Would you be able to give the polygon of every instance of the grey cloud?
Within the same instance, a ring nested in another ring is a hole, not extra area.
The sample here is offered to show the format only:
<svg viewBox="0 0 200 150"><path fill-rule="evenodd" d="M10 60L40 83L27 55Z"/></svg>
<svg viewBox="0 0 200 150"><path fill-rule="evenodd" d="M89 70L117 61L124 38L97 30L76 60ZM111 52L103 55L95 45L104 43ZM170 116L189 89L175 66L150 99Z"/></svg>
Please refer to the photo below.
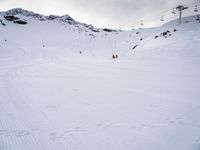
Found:
<svg viewBox="0 0 200 150"><path fill-rule="evenodd" d="M14 0L0 0L0 9L9 9L15 7L21 7L35 11L40 13L51 14L59 14L57 15L67 14L71 15L73 18L79 21L91 24L93 24L98 27L106 27L117 28L121 27L125 28L129 28L133 25L138 23L141 19L146 18L151 18L151 16L160 15L167 10L171 10L175 6L180 3L188 3L192 1L198 1L196 0L175 0L177 1L171 0L55 0L57 1L49 0L18 0L17 2Z"/></svg>

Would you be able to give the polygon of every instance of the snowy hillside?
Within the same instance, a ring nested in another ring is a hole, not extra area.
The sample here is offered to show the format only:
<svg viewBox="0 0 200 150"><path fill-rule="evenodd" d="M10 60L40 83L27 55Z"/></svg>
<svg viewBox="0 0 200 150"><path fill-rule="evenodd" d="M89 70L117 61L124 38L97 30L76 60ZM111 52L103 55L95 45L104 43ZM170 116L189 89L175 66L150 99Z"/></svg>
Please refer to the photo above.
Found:
<svg viewBox="0 0 200 150"><path fill-rule="evenodd" d="M69 16L45 16L21 9L14 9L0 13L0 150L101 150L200 150L200 144L200 89L200 23L194 16L183 18L183 24L177 26L177 19L160 27L148 29L140 29L133 31L122 31L106 29L98 29L86 24L77 22ZM118 55L119 59L112 59L113 54Z"/></svg>

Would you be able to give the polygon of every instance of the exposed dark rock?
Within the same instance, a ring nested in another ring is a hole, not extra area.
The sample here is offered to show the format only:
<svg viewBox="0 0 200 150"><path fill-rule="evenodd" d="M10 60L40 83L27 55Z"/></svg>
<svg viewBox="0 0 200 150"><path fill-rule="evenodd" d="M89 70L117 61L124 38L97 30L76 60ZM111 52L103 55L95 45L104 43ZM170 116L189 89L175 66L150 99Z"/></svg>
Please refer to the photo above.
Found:
<svg viewBox="0 0 200 150"><path fill-rule="evenodd" d="M92 32L101 32L97 29L91 29Z"/></svg>
<svg viewBox="0 0 200 150"><path fill-rule="evenodd" d="M45 20L45 16L40 14L29 11L19 8L14 8L16 9L13 9L6 11L6 15L9 16L19 15L18 14L28 17L30 17L35 18L41 21Z"/></svg>
<svg viewBox="0 0 200 150"><path fill-rule="evenodd" d="M23 20L16 20L13 22L19 24L23 25L27 24L27 21Z"/></svg>
<svg viewBox="0 0 200 150"><path fill-rule="evenodd" d="M112 32L113 30L105 28L104 27L103 31L108 32Z"/></svg>
<svg viewBox="0 0 200 150"><path fill-rule="evenodd" d="M4 26L5 26L7 25L3 22L4 21L0 19L0 24Z"/></svg>
<svg viewBox="0 0 200 150"><path fill-rule="evenodd" d="M5 19L9 21L14 21L19 19L20 18L13 16L15 15L8 15L3 17L5 18Z"/></svg>
<svg viewBox="0 0 200 150"><path fill-rule="evenodd" d="M169 36L170 31L168 30L166 31L162 33L161 32L161 36L164 36L166 39L168 34Z"/></svg>
<svg viewBox="0 0 200 150"><path fill-rule="evenodd" d="M135 45L132 49L132 50L136 49L139 45Z"/></svg>
<svg viewBox="0 0 200 150"><path fill-rule="evenodd" d="M167 38L171 36L172 36L172 35L171 31L170 31L168 30L166 31L159 34L161 35L156 35L155 38L156 39L159 37L163 37ZM173 31L172 29L173 32L177 32L179 30L175 29Z"/></svg>
<svg viewBox="0 0 200 150"><path fill-rule="evenodd" d="M30 17L34 19L36 19L40 21L53 21L63 23L67 23L67 24L76 26L78 28L85 28L88 32L89 30L95 33L95 32L99 32L102 31L102 29L95 28L91 25L87 25L87 24L76 21L68 15L59 16L53 15L51 15L47 16L30 11L25 10L20 8L14 8L16 9L12 9L5 12L5 16L10 16L21 15L23 17ZM8 17L6 18L10 21L15 21L16 24L17 22L14 20L22 19L18 18ZM103 31L108 32L119 32L118 30L104 29L103 29ZM25 24L25 22L18 21L20 22L18 23L20 24Z"/></svg>
<svg viewBox="0 0 200 150"><path fill-rule="evenodd" d="M139 34L141 32L136 32L136 34Z"/></svg>
<svg viewBox="0 0 200 150"><path fill-rule="evenodd" d="M94 34L90 34L88 35L94 37Z"/></svg>
<svg viewBox="0 0 200 150"><path fill-rule="evenodd" d="M83 26L85 26L85 27L93 32L100 32L100 30L96 28L95 29L92 25L84 24L83 22Z"/></svg>
<svg viewBox="0 0 200 150"><path fill-rule="evenodd" d="M47 17L48 20L53 20L59 17L54 15L50 15L48 16Z"/></svg>

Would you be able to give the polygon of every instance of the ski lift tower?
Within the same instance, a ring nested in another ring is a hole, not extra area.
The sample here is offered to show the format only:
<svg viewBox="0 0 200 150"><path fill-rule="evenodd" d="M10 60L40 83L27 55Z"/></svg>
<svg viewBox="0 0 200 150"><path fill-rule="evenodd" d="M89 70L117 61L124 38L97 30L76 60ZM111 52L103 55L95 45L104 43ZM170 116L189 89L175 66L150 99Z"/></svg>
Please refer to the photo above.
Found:
<svg viewBox="0 0 200 150"><path fill-rule="evenodd" d="M179 26L181 24L182 16L182 11L187 9L189 8L182 5L179 5L175 8L180 12L179 15Z"/></svg>

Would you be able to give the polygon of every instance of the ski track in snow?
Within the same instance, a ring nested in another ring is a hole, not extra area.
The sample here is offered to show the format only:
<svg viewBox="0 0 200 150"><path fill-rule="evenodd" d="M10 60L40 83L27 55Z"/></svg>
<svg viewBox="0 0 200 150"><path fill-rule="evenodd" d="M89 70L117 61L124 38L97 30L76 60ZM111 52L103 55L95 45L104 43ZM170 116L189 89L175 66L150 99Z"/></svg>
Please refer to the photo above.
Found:
<svg viewBox="0 0 200 150"><path fill-rule="evenodd" d="M65 64L62 62L51 71L52 66L56 66L50 63L50 68L48 64L36 64L31 67L27 66L15 69L9 69L12 71L5 71L3 89L6 90L8 98L1 99L1 107L5 107L1 111L2 116L7 117L6 122L1 122L1 137L5 146L11 146L3 149L12 149L12 147L18 149L66 149L80 149L83 145L88 148L85 144L80 141L78 137L83 134L95 135L102 140L105 138L108 143L104 145L103 149L110 146L117 149L118 146L111 146L112 140L108 141L107 136L100 136L100 132L111 132L114 128L114 131L123 130L123 129L143 133L144 130L155 130L161 128L167 128L175 126L189 126L184 121L184 117L163 118L163 123L137 123L134 126L134 121L128 120L114 123L100 122L88 127L74 127L74 129L66 129L54 126L50 120L52 120L51 115L48 115L48 111L58 111L60 104L56 104L56 102L48 104L47 101L37 101L43 110L34 112L32 109L37 109L36 103L31 103L33 100L27 95L18 91L19 86L21 86L21 90L26 88L39 94L40 99L42 99L49 96L48 95L37 89L31 81L31 78L46 78L44 72L49 72L50 79L62 79L66 76L61 73L65 68L67 72L74 72L78 74L88 72L88 73L96 67L83 66L83 71L80 71L81 65L74 65L71 69L71 65ZM166 104L162 104L162 102L157 101L149 103L149 106L143 105L147 110L168 109ZM89 101L84 104L87 109L93 109L99 106L93 102ZM148 139L142 139L135 143L135 145L141 145L140 141L145 140L150 141L150 143L156 143L156 139L146 138ZM124 91L123 87L114 87L114 91ZM135 90L137 94L148 94L143 91ZM31 71L31 68L35 68L42 72ZM97 68L98 74L104 69L101 65L99 71ZM95 148L95 143L90 149L99 149L100 147ZM80 91L78 87L73 92ZM99 107L107 109L105 105ZM164 143L159 147L164 148ZM155 97L151 93L149 97ZM116 105L113 101L111 105ZM73 77L71 75L65 77ZM72 107L76 107L74 103ZM194 108L198 106L190 106ZM7 113L11 111L11 115ZM20 82L25 82L21 85ZM110 67L106 70L109 71ZM26 144L23 143L27 140ZM54 121L58 119L54 118ZM198 129L200 126L197 125ZM97 76L98 79L99 74Z"/></svg>

